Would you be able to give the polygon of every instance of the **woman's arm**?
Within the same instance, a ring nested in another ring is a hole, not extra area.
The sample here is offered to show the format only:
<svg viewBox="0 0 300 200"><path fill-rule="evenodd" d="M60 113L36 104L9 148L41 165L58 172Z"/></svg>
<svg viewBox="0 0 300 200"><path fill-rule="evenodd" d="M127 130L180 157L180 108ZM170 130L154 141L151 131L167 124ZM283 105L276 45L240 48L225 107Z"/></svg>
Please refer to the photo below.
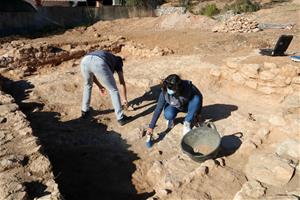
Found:
<svg viewBox="0 0 300 200"><path fill-rule="evenodd" d="M122 71L117 71L118 77L119 77L119 81L121 86L121 95L123 102L123 104L127 105L128 104L127 95L127 90L125 81L124 76Z"/></svg>
<svg viewBox="0 0 300 200"><path fill-rule="evenodd" d="M102 96L106 94L105 91L105 89L97 79L94 75L93 80L93 82L97 85L100 91L100 93Z"/></svg>
<svg viewBox="0 0 300 200"><path fill-rule="evenodd" d="M156 107L151 121L149 125L149 128L154 129L154 128L159 117L164 107L166 102L164 97L163 92L161 92L159 97L158 102Z"/></svg>

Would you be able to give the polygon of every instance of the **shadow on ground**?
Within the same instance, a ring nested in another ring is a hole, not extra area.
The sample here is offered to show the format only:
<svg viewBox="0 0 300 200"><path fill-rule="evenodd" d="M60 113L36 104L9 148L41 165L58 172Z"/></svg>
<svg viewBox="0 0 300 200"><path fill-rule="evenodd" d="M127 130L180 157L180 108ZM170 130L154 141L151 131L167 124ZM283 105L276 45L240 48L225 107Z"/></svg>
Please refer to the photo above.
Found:
<svg viewBox="0 0 300 200"><path fill-rule="evenodd" d="M227 118L231 115L231 112L235 111L239 108L235 105L225 104L213 104L202 107L202 111L201 114L202 118L213 122Z"/></svg>
<svg viewBox="0 0 300 200"><path fill-rule="evenodd" d="M34 87L29 82L21 81L22 82L9 83L9 91L13 91L12 95L19 98L17 102L22 103L22 105L33 130L34 135L38 138L43 150L43 154L49 159L53 168L53 172L62 195L67 200L88 200L101 199L105 200L116 199L145 199L153 195L153 193L148 193L138 194L132 182L132 175L135 171L136 167L133 162L139 158L136 154L128 149L130 146L120 136L120 134L113 131L107 131L107 126L92 120L75 119L67 121L61 121L60 112L44 111L42 106L38 103L38 107L31 102L28 106L24 101L28 96L28 91ZM31 191L32 196L37 192ZM39 194L44 191L37 191ZM23 95L19 94L23 91ZM28 185L33 186L29 182Z"/></svg>
<svg viewBox="0 0 300 200"><path fill-rule="evenodd" d="M221 140L220 150L217 156L218 157L229 156L235 153L240 147L242 143L241 138L243 137L243 133L239 132L231 135L227 135L222 137Z"/></svg>

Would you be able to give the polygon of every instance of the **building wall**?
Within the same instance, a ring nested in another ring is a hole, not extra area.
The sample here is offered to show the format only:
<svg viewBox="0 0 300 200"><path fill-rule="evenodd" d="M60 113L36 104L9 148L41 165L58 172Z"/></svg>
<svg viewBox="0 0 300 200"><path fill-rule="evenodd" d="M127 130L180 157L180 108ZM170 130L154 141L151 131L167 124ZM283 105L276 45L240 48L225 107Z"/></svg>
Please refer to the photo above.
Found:
<svg viewBox="0 0 300 200"><path fill-rule="evenodd" d="M111 6L104 6L99 8L89 7L38 7L37 12L0 12L0 37L15 34L31 34L35 32L58 28L69 28L81 25L90 24L94 23L100 20L110 20L122 18L139 17L145 17L154 16L154 10L150 9L137 8L133 7Z"/></svg>

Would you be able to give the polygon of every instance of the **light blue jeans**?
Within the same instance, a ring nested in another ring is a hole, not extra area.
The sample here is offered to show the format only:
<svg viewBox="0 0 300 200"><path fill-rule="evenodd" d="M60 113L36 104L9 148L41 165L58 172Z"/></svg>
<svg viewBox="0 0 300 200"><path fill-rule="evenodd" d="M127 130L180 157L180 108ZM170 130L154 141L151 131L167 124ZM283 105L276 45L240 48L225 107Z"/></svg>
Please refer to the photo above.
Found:
<svg viewBox="0 0 300 200"><path fill-rule="evenodd" d="M94 76L96 77L98 81L102 84L109 93L111 98L112 104L114 108L115 113L117 120L119 120L123 118L123 114L121 102L119 93L113 74L110 69L107 65L104 60L97 56L90 55L86 55L82 60L80 66L81 64L81 70L84 81L83 95L82 104L82 111L87 112L89 109L91 99L91 95L93 84L93 80Z"/></svg>

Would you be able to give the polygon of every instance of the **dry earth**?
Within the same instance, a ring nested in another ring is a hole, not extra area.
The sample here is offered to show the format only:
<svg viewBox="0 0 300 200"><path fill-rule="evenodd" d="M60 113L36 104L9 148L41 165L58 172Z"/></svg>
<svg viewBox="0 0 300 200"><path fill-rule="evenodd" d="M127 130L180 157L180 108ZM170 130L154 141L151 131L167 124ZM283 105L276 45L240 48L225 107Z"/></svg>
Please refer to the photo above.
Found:
<svg viewBox="0 0 300 200"><path fill-rule="evenodd" d="M154 18L124 19L97 23L89 27L79 27L61 34L33 39L19 38L10 38L2 39L0 51L0 62L3 91L12 95L20 108L27 115L26 127L31 130L23 134L40 143L44 151L32 152L34 145L25 147L23 151L13 149L25 139L6 136L8 132L12 134L19 133L19 129L8 129L17 119L9 116L7 112L20 112L17 108L10 106L11 102L1 101L0 138L7 146L1 143L0 180L1 185L13 183L15 178L7 179L8 175L17 177L19 190L10 189L0 192L0 199L6 199L10 195L22 194L11 199L132 199L275 199L298 199L300 195L300 175L299 170L300 150L300 65L286 57L271 57L259 55L258 49L273 47L280 34L293 34L294 38L287 52L300 52L300 18L300 3L295 1L281 4L273 8L262 10L253 14L258 23L296 23L292 29L268 29L253 33L213 33L212 28L221 23L202 16L172 14ZM162 115L154 132L161 138L150 150L146 148L143 132L151 118L159 91L159 84L162 78L172 73L178 73L185 79L191 80L201 91L204 97L203 118L214 122L219 132L223 135L221 149L216 159L200 163L194 162L180 150L182 126L182 114L173 129L165 134L165 123ZM80 59L88 50L105 49L125 57L124 74L128 84L128 93L130 102L135 109L126 113L133 116L134 120L123 127L119 127L115 120L109 97L100 97L97 88L93 88L92 107L92 119L84 121L79 119L82 93L82 79L79 66ZM32 163L37 163L47 157L50 162L40 166L44 173L32 173ZM30 181L37 183L39 187L27 187ZM14 160L9 167L3 167L9 160ZM47 187L46 180L52 180L52 185ZM60 195L55 189L57 183ZM11 154L20 156L9 158Z"/></svg>

